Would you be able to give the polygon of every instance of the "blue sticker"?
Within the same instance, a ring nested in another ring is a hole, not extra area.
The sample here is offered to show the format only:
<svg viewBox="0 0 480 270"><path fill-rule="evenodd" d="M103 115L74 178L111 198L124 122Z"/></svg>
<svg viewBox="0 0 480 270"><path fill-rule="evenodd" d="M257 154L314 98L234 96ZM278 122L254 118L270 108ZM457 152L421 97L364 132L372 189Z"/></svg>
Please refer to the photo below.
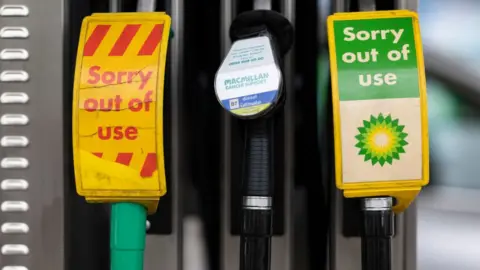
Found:
<svg viewBox="0 0 480 270"><path fill-rule="evenodd" d="M271 90L273 91L264 92L257 94L248 95L229 99L222 100L222 104L224 108L230 111L242 108L246 108L263 104L269 104L273 103L276 99L278 94L278 90Z"/></svg>

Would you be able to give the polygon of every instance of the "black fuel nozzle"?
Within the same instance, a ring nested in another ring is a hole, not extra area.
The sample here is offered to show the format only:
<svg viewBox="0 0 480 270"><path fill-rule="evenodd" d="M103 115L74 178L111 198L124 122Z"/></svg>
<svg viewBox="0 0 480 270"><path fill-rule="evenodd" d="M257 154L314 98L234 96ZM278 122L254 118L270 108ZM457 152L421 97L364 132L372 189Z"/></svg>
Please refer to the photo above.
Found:
<svg viewBox="0 0 480 270"><path fill-rule="evenodd" d="M394 215L392 209L393 199L390 197L380 197L378 198L365 198L362 202L363 217L362 240L362 270L391 270L391 241L394 234Z"/></svg>
<svg viewBox="0 0 480 270"><path fill-rule="evenodd" d="M289 51L293 44L293 27L287 19L277 12L269 10L256 10L243 13L236 17L230 28L230 36L233 44L216 75L215 82L215 89L218 100L224 109L236 117L245 120L245 141L244 168L242 183L242 212L240 270L270 270L270 264L273 210L272 208L274 180L272 173L273 161L272 157L273 131L273 120L271 116L277 108L281 107L285 98L285 92L281 62L284 55Z"/></svg>

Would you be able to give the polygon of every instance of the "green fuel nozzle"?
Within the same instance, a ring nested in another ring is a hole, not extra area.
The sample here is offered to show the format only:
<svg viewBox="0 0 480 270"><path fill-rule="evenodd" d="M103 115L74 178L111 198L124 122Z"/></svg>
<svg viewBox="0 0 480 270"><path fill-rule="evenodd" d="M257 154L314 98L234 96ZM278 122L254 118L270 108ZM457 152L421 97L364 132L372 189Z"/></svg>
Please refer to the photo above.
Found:
<svg viewBox="0 0 480 270"><path fill-rule="evenodd" d="M142 205L134 203L115 203L112 205L111 216L110 241L111 257L111 270L143 270L143 265L145 245L146 231L147 209Z"/></svg>

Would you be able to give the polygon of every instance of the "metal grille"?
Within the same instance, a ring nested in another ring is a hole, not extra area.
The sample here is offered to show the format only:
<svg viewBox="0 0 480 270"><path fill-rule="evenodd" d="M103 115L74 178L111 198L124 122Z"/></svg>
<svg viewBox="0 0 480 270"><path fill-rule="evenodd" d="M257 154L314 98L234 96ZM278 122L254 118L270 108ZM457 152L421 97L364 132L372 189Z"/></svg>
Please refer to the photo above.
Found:
<svg viewBox="0 0 480 270"><path fill-rule="evenodd" d="M17 213L12 219L3 220L1 227L1 233L4 235L24 235L29 233L29 225L25 222L20 222L29 211L29 203L17 196L15 200L3 200L0 208L3 217L6 213ZM22 157L10 156L11 153L10 148L23 148L28 147L29 142L28 137L21 133L19 128L18 133L6 135L2 134L1 143L2 151L5 156L1 159L0 166L2 170L23 170L28 168L29 164L29 159ZM6 193L28 193L29 183L27 179L17 178L1 179L1 191L3 196ZM9 256L29 255L30 249L26 243L13 240L2 244L1 251L2 256ZM28 71L7 69L0 72L0 82L5 83L26 83L29 79ZM0 39L16 39L25 40L30 36L28 28L21 26L5 26L0 31ZM16 48L5 48L0 53L0 59L7 62L14 61L28 61L29 55L27 49L15 47ZM29 97L27 93L23 92L3 92L0 97L0 101L2 105L10 104L18 106L24 106L28 101ZM29 120L28 115L20 113L16 114L6 113L1 116L0 123L3 126L24 126L28 125ZM5 5L0 8L0 16L5 17L27 17L29 13L29 8L25 5ZM4 265L3 270L26 270L28 269L25 265ZM8 62L3 66L8 67ZM22 264L22 260L17 261Z"/></svg>
<svg viewBox="0 0 480 270"><path fill-rule="evenodd" d="M0 266L2 270L17 270L40 269L63 270L64 266L63 241L64 236L63 201L64 192L63 127L63 1L59 0L36 1L32 0L2 1L4 5L0 6L0 167L0 218L1 230L0 243L1 249Z"/></svg>

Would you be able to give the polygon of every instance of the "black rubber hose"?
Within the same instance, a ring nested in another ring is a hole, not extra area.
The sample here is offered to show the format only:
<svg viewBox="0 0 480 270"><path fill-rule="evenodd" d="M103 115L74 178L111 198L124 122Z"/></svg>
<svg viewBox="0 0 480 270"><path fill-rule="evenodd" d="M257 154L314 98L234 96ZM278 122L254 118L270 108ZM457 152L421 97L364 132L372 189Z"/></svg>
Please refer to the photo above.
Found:
<svg viewBox="0 0 480 270"><path fill-rule="evenodd" d="M376 210L374 211L363 211L364 215L363 225L362 246L362 270L391 270L391 240L394 233L393 212L390 210Z"/></svg>

